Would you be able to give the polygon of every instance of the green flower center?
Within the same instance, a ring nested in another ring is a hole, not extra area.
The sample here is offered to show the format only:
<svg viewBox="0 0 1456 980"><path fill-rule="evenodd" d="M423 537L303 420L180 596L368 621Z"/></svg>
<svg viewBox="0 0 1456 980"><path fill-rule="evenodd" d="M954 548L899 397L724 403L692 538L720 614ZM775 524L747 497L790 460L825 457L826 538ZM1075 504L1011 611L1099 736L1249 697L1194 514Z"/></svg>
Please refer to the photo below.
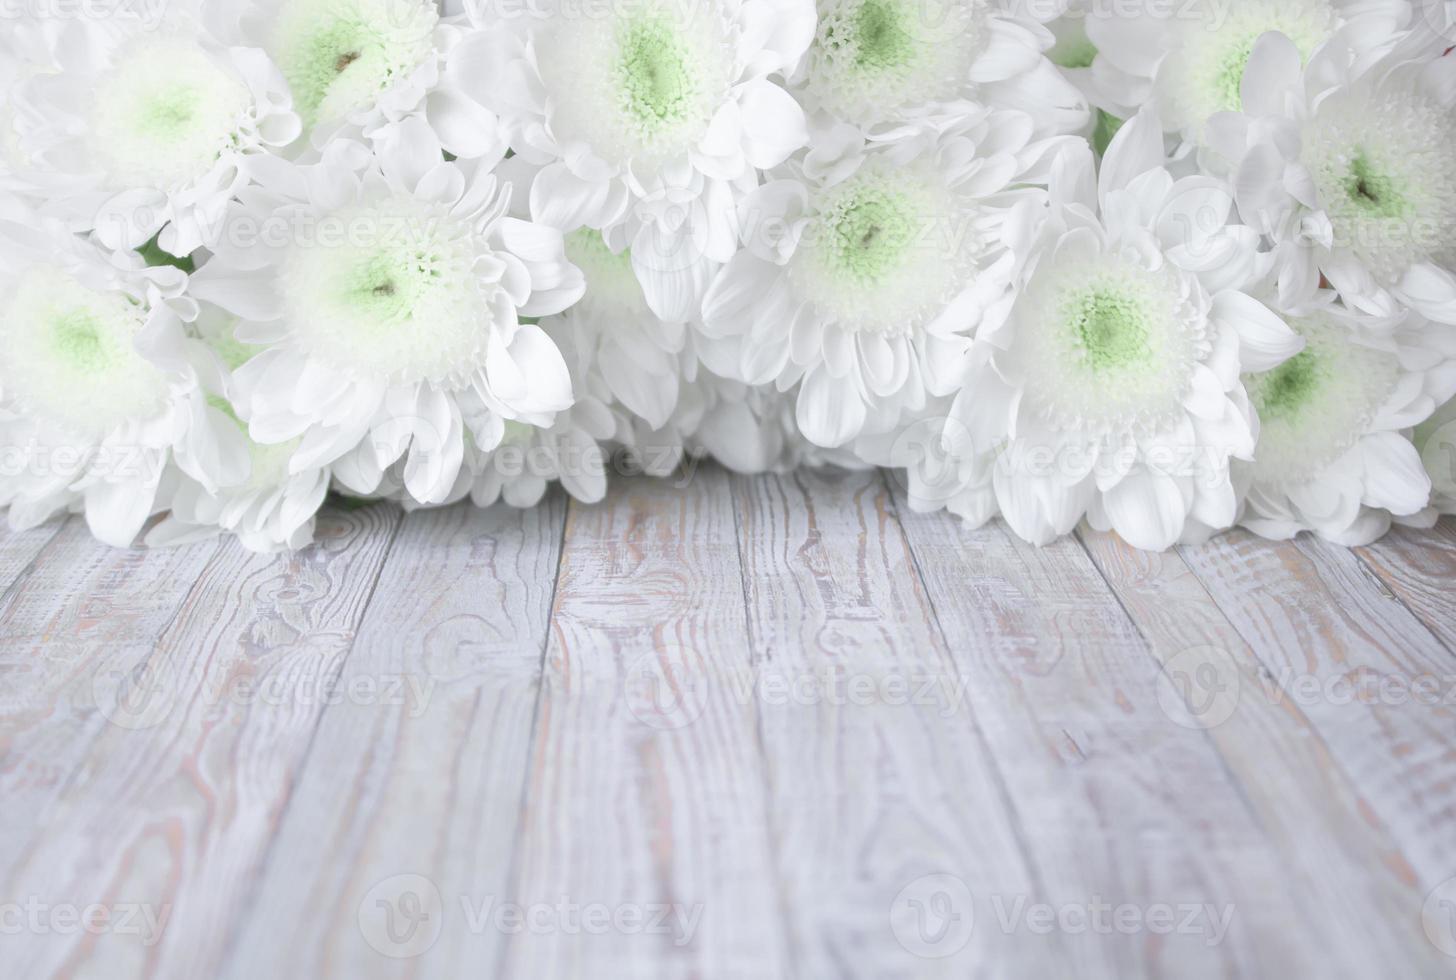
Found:
<svg viewBox="0 0 1456 980"><path fill-rule="evenodd" d="M1319 356L1314 350L1307 348L1273 370L1250 379L1250 395L1261 418L1267 421L1293 418L1313 402L1321 384L1322 373Z"/></svg>
<svg viewBox="0 0 1456 980"><path fill-rule="evenodd" d="M1366 153L1362 149L1353 159L1344 185L1351 202L1363 210L1376 216L1386 218L1400 218L1407 214L1409 207L1406 197L1402 194L1393 178L1380 172L1371 162Z"/></svg>
<svg viewBox="0 0 1456 980"><path fill-rule="evenodd" d="M860 67L879 69L895 68L908 64L915 51L914 37L903 25L904 9L896 3L885 0L866 0L856 13L854 19L856 62Z"/></svg>
<svg viewBox="0 0 1456 980"><path fill-rule="evenodd" d="M914 210L913 204L887 187L864 187L837 204L823 219L828 235L826 258L833 270L860 283L869 284L880 282L901 266L907 249L914 242L915 232Z"/></svg>
<svg viewBox="0 0 1456 980"><path fill-rule="evenodd" d="M625 112L648 129L680 122L689 115L699 96L699 79L691 67L694 62L675 25L666 18L651 18L625 24L619 41L620 57L617 71Z"/></svg>
<svg viewBox="0 0 1456 980"><path fill-rule="evenodd" d="M1093 371L1121 370L1142 365L1150 359L1149 331L1143 306L1136 298L1112 291L1097 289L1073 299L1069 304L1068 321Z"/></svg>
<svg viewBox="0 0 1456 980"><path fill-rule="evenodd" d="M100 435L125 420L150 416L163 404L168 391L164 376L135 350L134 341L145 322L146 310L124 294L92 291L61 271L37 267L24 273L14 290L8 309L0 307L0 384L26 414L50 419L79 434Z"/></svg>
<svg viewBox="0 0 1456 980"><path fill-rule="evenodd" d="M112 360L101 335L101 326L91 312L83 309L60 312L52 322L52 336L53 350L57 358L78 374L88 374L105 368Z"/></svg>
<svg viewBox="0 0 1456 980"><path fill-rule="evenodd" d="M287 59L284 68L298 107L306 118L313 119L339 78L352 70L357 75L368 71L375 58L365 59L365 49L372 44L366 26L358 20L340 20L307 35L301 40L292 57Z"/></svg>
<svg viewBox="0 0 1456 980"><path fill-rule="evenodd" d="M1242 82L1256 43L1261 35L1256 34L1241 39L1230 46L1224 54L1214 74L1213 85L1217 107L1225 111L1238 111L1242 105Z"/></svg>
<svg viewBox="0 0 1456 980"><path fill-rule="evenodd" d="M296 109L308 124L338 117L370 102L402 76L415 69L428 55L432 46L432 33L438 20L437 4L414 0L289 0L276 26L274 55L292 89Z"/></svg>
<svg viewBox="0 0 1456 980"><path fill-rule="evenodd" d="M196 111L197 97L193 90L164 89L150 93L137 108L135 122L140 135L161 142L173 141L187 136Z"/></svg>

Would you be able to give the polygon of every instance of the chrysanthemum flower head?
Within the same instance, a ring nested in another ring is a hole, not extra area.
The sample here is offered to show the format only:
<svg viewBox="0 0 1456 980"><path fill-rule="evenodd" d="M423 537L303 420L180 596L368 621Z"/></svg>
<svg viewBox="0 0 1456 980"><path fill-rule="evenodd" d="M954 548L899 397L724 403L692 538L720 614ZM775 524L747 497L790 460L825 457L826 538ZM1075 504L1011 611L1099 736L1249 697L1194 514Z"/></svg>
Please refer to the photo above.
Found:
<svg viewBox="0 0 1456 980"><path fill-rule="evenodd" d="M470 389L498 416L543 425L571 404L570 381L558 350L528 318L558 312L581 296L582 277L565 259L560 233L507 216L508 197L486 168L446 162L424 119L405 124L412 138L374 152L348 140L331 144L319 165L278 169L269 192L236 207L229 226L238 233L195 278L194 292L239 316L238 338L269 346L236 373L237 401L254 439L264 444L304 438L292 465L295 473L336 463L339 475L357 493L368 493L395 459L410 453L410 489L421 503L437 503L455 481L464 448L459 393Z"/></svg>
<svg viewBox="0 0 1456 980"><path fill-rule="evenodd" d="M1293 308L1310 302L1323 277L1353 310L1389 317L1412 304L1432 318L1456 321L1456 176L1446 162L1456 141L1456 59L1436 57L1411 38L1373 62L1361 59L1348 44L1333 42L1320 49L1306 70L1290 40L1271 34L1261 39L1249 64L1243 113L1219 115L1209 129L1210 163L1233 174L1244 219L1274 238L1278 250L1280 302Z"/></svg>
<svg viewBox="0 0 1456 980"><path fill-rule="evenodd" d="M1042 134L1077 130L1086 117L1086 102L1059 75L1043 53L1054 45L1054 38L1034 16L1030 5L997 3L992 0L818 0L819 21L815 40L794 85L811 109L865 127L919 115L938 106L967 101L1014 107L1030 113Z"/></svg>
<svg viewBox="0 0 1456 980"><path fill-rule="evenodd" d="M697 4L645 0L639 3L588 10L571 3L546 3L523 17L491 18L476 11L481 30L461 43L457 57L475 67L482 99L500 118L515 152L541 169L531 188L532 216L565 232L584 227L604 231L617 255L627 249L651 310L664 322L682 322L695 317L709 278L733 254L736 200L758 183L758 170L777 165L808 139L805 114L780 80L798 64L814 31L814 12L811 0L719 0Z"/></svg>
<svg viewBox="0 0 1456 980"><path fill-rule="evenodd" d="M1456 390L1456 335L1414 313L1392 324L1325 307L1288 320L1306 344L1301 352L1271 371L1246 375L1245 384L1262 426L1253 460L1236 464L1235 478L1246 490L1241 523L1265 536L1285 539L1307 529L1343 545L1367 544L1387 532L1393 516L1407 518L1420 514L1430 502L1432 483L1408 434L1411 428L1426 421Z"/></svg>
<svg viewBox="0 0 1456 980"><path fill-rule="evenodd" d="M928 395L947 394L958 376L969 334L986 311L1004 300L1010 257L1004 227L1017 201L1038 195L1025 184L1036 179L1049 146L1032 138L1032 123L1019 114L982 110L944 131L934 126L909 126L884 139L866 141L861 132L845 126L824 143L825 148L795 159L742 204L745 248L719 275L705 301L700 352L712 371L750 385L774 383L783 391L803 381L797 400L799 422L808 440L826 448L842 447L867 430L893 428L902 409L922 407Z"/></svg>
<svg viewBox="0 0 1456 980"><path fill-rule="evenodd" d="M47 212L61 216L78 231L92 231L111 248L138 248L161 232L160 247L182 257L209 243L226 201L249 181L250 162L293 141L301 132L285 82L275 66L258 50L227 46L184 12L149 27L119 28L82 20L56 42L54 67L29 77L15 93L18 152L23 169L44 176Z"/></svg>
<svg viewBox="0 0 1456 980"><path fill-rule="evenodd" d="M1413 19L1408 0L1379 0L1373 3L1332 0L1200 0L1174 3L1158 0L1132 4L1090 4L1071 13L1087 42L1073 68L1087 71L1073 75L1101 108L1121 117L1153 104L1167 128L1192 142L1200 141L1210 116L1240 109L1241 91L1248 61L1260 36L1273 32L1285 36L1305 60L1338 33L1358 42L1364 50L1374 52L1395 43Z"/></svg>
<svg viewBox="0 0 1456 980"><path fill-rule="evenodd" d="M1166 549L1197 526L1227 527L1236 512L1229 460L1252 456L1257 425L1239 377L1251 367L1272 368L1299 350L1300 342L1279 317L1241 290L1253 279L1254 232L1227 222L1233 203L1229 189L1209 178L1174 179L1164 167L1162 128L1154 112L1144 111L1117 135L1094 183L1090 150L1082 146L1059 162L1052 190L1054 205L1036 233L1044 246L1021 272L1022 285L1010 317L979 334L965 385L950 409L945 434L955 459L968 461L961 477L984 496L988 475L999 509L1018 535L1039 544L1069 532L1085 515L1097 527L1114 529L1137 548Z"/></svg>
<svg viewBox="0 0 1456 980"><path fill-rule="evenodd" d="M0 221L0 439L15 470L0 477L0 503L9 507L12 527L29 527L62 510L83 510L95 535L111 544L129 545L151 512L165 474L176 464L210 487L235 475L226 447L215 440L207 417L206 394L180 317L195 314L195 305L183 296L187 277L175 269L147 269L135 254L106 252L70 234L63 226L31 215L26 227Z"/></svg>

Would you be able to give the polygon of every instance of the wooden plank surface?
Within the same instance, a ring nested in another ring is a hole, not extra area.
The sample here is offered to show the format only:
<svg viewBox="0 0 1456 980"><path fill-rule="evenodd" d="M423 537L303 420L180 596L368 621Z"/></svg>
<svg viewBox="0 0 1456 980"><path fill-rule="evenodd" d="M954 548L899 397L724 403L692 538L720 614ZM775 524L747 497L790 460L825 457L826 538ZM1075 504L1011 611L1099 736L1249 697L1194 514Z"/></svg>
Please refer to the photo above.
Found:
<svg viewBox="0 0 1456 980"><path fill-rule="evenodd" d="M963 937L950 933L937 948L952 955L922 959L913 921L896 917L887 900L910 888L901 906L919 898L916 890L934 891L935 876L951 871L989 893L1024 894L1032 890L1032 876L1016 833L1004 787L972 713L967 685L936 622L880 473L806 472L734 480L763 744L769 762L770 820L802 976L871 977L926 975L964 976L992 970L1010 975L1039 976L1054 970L1043 943L994 929L974 931L959 951L949 949Z"/></svg>
<svg viewBox="0 0 1456 980"><path fill-rule="evenodd" d="M565 539L531 764L531 781L510 900L536 915L541 927L513 935L505 974L511 976L754 977L787 975L790 965L787 924L767 820L766 768L759 740L756 704L738 685L751 672L732 492L725 472L708 468L682 484L650 480L621 481L600 507L572 506ZM608 917L594 928L569 923L562 904Z"/></svg>
<svg viewBox="0 0 1456 980"><path fill-rule="evenodd" d="M1134 550L1113 535L1082 528L1078 536L1162 667L1159 700L1189 705L1185 723L1206 731L1276 850L1269 859L1304 869L1286 883L1302 911L1301 934L1311 938L1307 948L1328 951L1318 973L1362 977L1388 972L1417 977L1439 969L1437 951L1424 940L1419 919L1407 913L1423 899L1406 872L1407 862L1386 828L1371 817L1371 806L1301 709L1281 696L1264 663L1238 632L1179 553L1156 554ZM1367 928L1372 920L1388 924L1376 933Z"/></svg>
<svg viewBox="0 0 1456 980"><path fill-rule="evenodd" d="M500 954L502 934L476 925L479 906L506 886L527 770L534 707L565 508L559 494L534 511L450 509L412 514L398 533L289 803L222 975L239 978L288 975L362 977L489 975Z"/></svg>
<svg viewBox="0 0 1456 980"><path fill-rule="evenodd" d="M1022 546L999 524L971 533L944 515L910 515L893 477L832 471L746 478L708 467L677 483L619 479L602 505L584 508L554 494L535 511L450 509L404 515L382 506L326 514L320 548L292 558L259 558L221 541L160 553L99 547L76 519L0 538L0 976L35 977L640 977L1443 976L1456 966L1456 696L1456 525L1395 533L1367 549L1265 542L1237 532L1196 548L1149 556L1089 530L1045 550Z"/></svg>
<svg viewBox="0 0 1456 980"><path fill-rule="evenodd" d="M947 514L920 515L902 508L901 517L942 630L970 684L973 706L1004 777L1037 873L1036 889L1029 895L990 895L986 904L1008 910L1019 900L1078 918L1100 903L1127 908L1126 928L1063 928L1062 952L1100 976L1227 976L1260 967L1277 975L1299 975L1318 961L1318 951L1287 939L1299 930L1299 910L1281 881L1276 852L1203 732L1189 726L1159 698L1159 664L1077 541L1067 539L1043 549L1031 548L998 523L969 533ZM1178 927L1163 934L1156 920L1169 908L1180 910ZM1031 931L1031 922L998 915L1008 928Z"/></svg>
<svg viewBox="0 0 1456 980"><path fill-rule="evenodd" d="M1392 857L1398 872L1421 894L1455 873L1456 869L1456 745L1456 666L1451 653L1353 552L1310 539L1270 543L1236 530L1201 547L1182 549L1185 559L1245 641L1258 652L1267 678L1266 692L1302 712L1368 803L1371 818L1385 828L1400 850Z"/></svg>

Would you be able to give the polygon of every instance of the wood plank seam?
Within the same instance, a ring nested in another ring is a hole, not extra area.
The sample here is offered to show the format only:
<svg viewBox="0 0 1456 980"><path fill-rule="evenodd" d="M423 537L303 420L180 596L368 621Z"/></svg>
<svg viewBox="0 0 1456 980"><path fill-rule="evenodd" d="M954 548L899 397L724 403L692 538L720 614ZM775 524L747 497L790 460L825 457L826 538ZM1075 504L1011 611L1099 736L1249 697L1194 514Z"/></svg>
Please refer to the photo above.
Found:
<svg viewBox="0 0 1456 980"><path fill-rule="evenodd" d="M290 780L288 793L279 811L274 831L259 857L250 882L240 902L236 919L239 924L251 919L263 883L273 860L278 837L277 830L285 825L290 810L297 795L294 791L298 779L307 771L324 718L331 705L334 687L344 675L345 668L358 643L357 631L345 651L325 693L325 704L318 714L306 745L299 758L297 767ZM394 522L388 543L380 559L367 596L360 608L359 622L363 622L373 602L379 583L404 523L404 515L400 514ZM218 961L220 966L234 962L237 951L236 946L242 935L242 929L235 929L222 946ZM375 506L393 506L388 503Z"/></svg>
<svg viewBox="0 0 1456 980"><path fill-rule="evenodd" d="M1363 549L1354 548L1348 549L1373 582L1378 585L1382 593L1402 607L1432 638L1435 643L1449 653L1456 655L1456 648L1444 640L1431 626L1421 614L1404 599L1398 590L1394 588L1364 554Z"/></svg>
<svg viewBox="0 0 1456 980"><path fill-rule="evenodd" d="M757 657L751 655L756 646L749 601L748 571L743 552L742 511L740 507L741 478L735 474L729 479L734 531L735 550L739 567L740 590L742 594L745 636L750 646L750 667L756 683L761 669ZM772 830L773 769L767 747L764 711L755 710L756 749L762 762L764 789L764 825ZM806 957L798 941L797 929L785 928L784 939L794 976L801 975ZM782 864L779 843L774 833L767 834L767 849L776 875L781 875ZM793 921L788 904L788 890L781 880L775 894L782 920L787 923Z"/></svg>
<svg viewBox="0 0 1456 980"><path fill-rule="evenodd" d="M579 503L575 498L568 497L557 548L557 564L554 572L551 593L547 604L550 611L546 628L542 635L537 688L531 716L527 746L528 758L535 758L541 713L546 694L545 679L548 667L547 660L551 641L552 625L555 620L564 565L566 543ZM521 893L521 875L520 848L513 848L509 867L504 878L517 896ZM517 831L518 837L527 819L531 782L529 777L523 780L517 803L518 818ZM496 952L495 976L507 976L510 944L503 941ZM565 493L560 488L554 488L550 493Z"/></svg>
<svg viewBox="0 0 1456 980"><path fill-rule="evenodd" d="M999 760L975 715L974 709L968 705L980 750L989 761L989 769L993 777L1001 803L1010 817L1009 824L1017 844L1020 860L1038 894L1047 895L1049 891L1025 835L1024 820L1010 792L1009 786ZM951 652L950 661L959 680L969 684L949 643L949 637L942 624L932 591L928 586L913 539L904 529L900 511L900 502L888 471L881 468L881 478L886 488L887 498L915 569L917 584L931 612L932 625Z"/></svg>
<svg viewBox="0 0 1456 980"><path fill-rule="evenodd" d="M1157 665L1158 673L1170 681L1174 680L1167 672L1167 665L1156 655L1152 638L1138 621L1088 545L1084 536L1086 524L1078 526L1074 534L1076 541L1128 620L1143 641L1143 652ZM1235 790L1247 813L1272 847L1274 840L1248 793L1247 787L1230 766L1212 731L1204 728L1203 735L1231 787ZM1207 598L1210 605L1230 628L1236 631L1236 627L1208 593L1201 579L1197 579ZM1174 552L1179 561L1188 567L1181 555Z"/></svg>

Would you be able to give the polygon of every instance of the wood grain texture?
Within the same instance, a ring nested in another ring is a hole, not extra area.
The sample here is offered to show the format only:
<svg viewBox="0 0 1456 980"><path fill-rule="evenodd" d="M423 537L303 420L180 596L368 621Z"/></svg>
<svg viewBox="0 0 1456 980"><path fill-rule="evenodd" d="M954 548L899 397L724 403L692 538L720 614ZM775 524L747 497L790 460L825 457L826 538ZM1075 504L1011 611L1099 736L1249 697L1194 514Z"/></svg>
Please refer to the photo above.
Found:
<svg viewBox="0 0 1456 980"><path fill-rule="evenodd" d="M132 681L145 692L132 711L118 713L87 749L82 778L69 787L34 846L19 888L59 901L84 899L100 881L107 891L167 914L159 939L145 947L146 975L165 977L216 976L229 932L262 861L338 668L366 606L400 517L392 508L377 506L348 513L326 511L320 519L318 548L284 559L253 555L231 541L217 551ZM114 966L141 953L132 937L108 934L97 941L61 936L45 946L46 961L29 964L28 975L44 976L63 964L67 972L125 975ZM104 811L86 804L98 798L110 802Z"/></svg>
<svg viewBox="0 0 1456 980"><path fill-rule="evenodd" d="M5 601L12 586L24 574L39 555L60 532L66 522L66 518L57 518L40 527L22 532L12 531L4 521L0 519L0 602Z"/></svg>
<svg viewBox="0 0 1456 980"><path fill-rule="evenodd" d="M285 811L222 974L227 977L310 975L354 978L492 975L499 956L502 934L475 925L476 904L505 891L529 755L532 719L565 507L559 495L533 510L451 508L409 515L392 548Z"/></svg>
<svg viewBox="0 0 1456 980"><path fill-rule="evenodd" d="M223 541L161 552L102 548L76 518L0 539L0 977L584 978L1442 976L1456 964L1439 950L1443 896L1456 902L1456 609L1456 524L1393 536L1353 552L1306 539L1274 544L1237 533L1166 555L1145 555L1089 530L1045 550L1021 545L1000 525L969 533L948 517L910 514L892 477L829 471L746 478L705 467L682 484L622 479L596 508L552 496L538 510L330 511L320 548L292 558L256 558ZM93 902L114 920L88 932L73 917Z"/></svg>
<svg viewBox="0 0 1456 980"><path fill-rule="evenodd" d="M993 972L1031 977L1053 969L1040 939L981 928L953 955L927 960L899 941L899 933L918 924L891 919L894 899L905 888L909 902L925 877L950 872L988 893L1027 894L1033 886L1001 782L970 709L966 684L937 626L881 473L828 471L734 479L762 736L769 764L770 822L803 977L968 976Z"/></svg>
<svg viewBox="0 0 1456 980"><path fill-rule="evenodd" d="M1417 530L1401 527L1394 528L1389 535L1374 544L1355 551L1386 586L1448 649L1456 651L1456 518L1447 517L1431 530Z"/></svg>
<svg viewBox="0 0 1456 980"><path fill-rule="evenodd" d="M999 523L969 532L948 514L918 515L901 506L901 517L937 615L962 672L971 678L972 704L1005 781L1036 871L1037 890L1025 900L1067 910L1102 903L1131 908L1130 918L1167 906L1186 908L1180 927L1160 934L1150 919L1126 931L1061 930L1062 949L1099 976L1151 975L1214 976L1256 972L1296 975L1310 964L1310 949L1292 941L1301 921L1278 871L1276 853L1203 731L1187 727L1158 700L1159 664L1075 539L1038 549L1018 541Z"/></svg>
<svg viewBox="0 0 1456 980"><path fill-rule="evenodd" d="M1398 873L1420 894L1456 872L1456 782L1456 678L1450 653L1353 552L1304 536L1292 542L1266 542L1237 530L1182 553L1220 608L1263 661L1268 695L1302 712L1369 805L1369 818L1381 825L1400 848L1392 858Z"/></svg>
<svg viewBox="0 0 1456 980"><path fill-rule="evenodd" d="M54 817L54 807L68 785L85 781L88 747L120 717L124 720L133 705L147 700L147 688L138 672L220 546L215 543L168 551L126 550L98 546L82 520L70 520L31 562L0 605L0 801L0 894L12 891L17 862L26 858L37 833L43 833Z"/></svg>
<svg viewBox="0 0 1456 980"><path fill-rule="evenodd" d="M511 902L542 910L562 902L652 918L669 909L669 918L625 929L614 924L595 932L565 924L560 912L541 911L542 928L511 937L507 976L769 977L789 974L787 931L767 821L766 779L754 700L740 686L751 671L731 488L723 470L706 468L684 484L652 480L618 480L601 506L572 506L566 533L531 768L531 781Z"/></svg>
<svg viewBox="0 0 1456 980"><path fill-rule="evenodd" d="M1263 660L1243 639L1178 552L1155 554L1135 550L1113 535L1082 528L1078 537L1163 666L1159 698L1190 705L1186 723L1206 731L1274 847L1269 861L1292 862L1305 871L1286 882L1300 912L1299 933L1286 941L1313 951L1313 967L1322 975L1362 977L1388 972L1416 976L1439 971L1439 956L1423 935L1419 918L1410 914L1425 897L1412 887L1398 843L1371 814L1370 802L1350 779L1300 708L1273 694ZM1376 920L1388 925L1374 934L1367 925Z"/></svg>

